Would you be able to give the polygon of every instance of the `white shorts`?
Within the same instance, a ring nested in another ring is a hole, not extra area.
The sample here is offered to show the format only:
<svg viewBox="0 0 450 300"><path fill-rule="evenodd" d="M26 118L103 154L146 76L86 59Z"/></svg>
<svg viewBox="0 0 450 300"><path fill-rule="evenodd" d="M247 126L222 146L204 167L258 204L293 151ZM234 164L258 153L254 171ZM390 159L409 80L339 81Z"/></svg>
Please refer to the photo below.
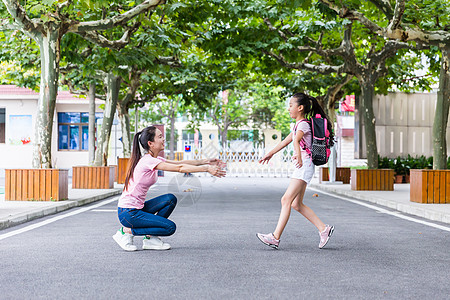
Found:
<svg viewBox="0 0 450 300"><path fill-rule="evenodd" d="M315 166L312 162L310 157L305 157L301 159L303 164L301 168L295 168L295 169L292 174L291 178L295 179L299 179L305 181L308 185L311 180L314 174L315 170Z"/></svg>

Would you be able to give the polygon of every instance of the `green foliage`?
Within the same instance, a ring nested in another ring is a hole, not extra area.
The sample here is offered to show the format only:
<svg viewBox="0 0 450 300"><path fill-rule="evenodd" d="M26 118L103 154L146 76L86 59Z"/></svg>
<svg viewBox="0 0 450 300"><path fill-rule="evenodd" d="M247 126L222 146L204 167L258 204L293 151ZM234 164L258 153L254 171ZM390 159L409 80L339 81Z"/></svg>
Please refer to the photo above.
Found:
<svg viewBox="0 0 450 300"><path fill-rule="evenodd" d="M22 87L26 87L36 91L39 89L40 77L40 55L38 47L33 40L27 37L19 31L9 32L0 32L0 59L1 63L0 68L0 84L14 84Z"/></svg>
<svg viewBox="0 0 450 300"><path fill-rule="evenodd" d="M378 169L384 169L386 168L395 170L396 175L409 175L411 169L433 169L433 157L427 157L423 156L417 157L413 157L409 154L407 157L403 158L399 156L396 158L378 157ZM450 156L447 162L447 169L450 169Z"/></svg>
<svg viewBox="0 0 450 300"><path fill-rule="evenodd" d="M425 30L450 30L450 9L449 2L445 0L423 0L415 1L406 1L405 13L403 17L403 22L412 26L417 26Z"/></svg>

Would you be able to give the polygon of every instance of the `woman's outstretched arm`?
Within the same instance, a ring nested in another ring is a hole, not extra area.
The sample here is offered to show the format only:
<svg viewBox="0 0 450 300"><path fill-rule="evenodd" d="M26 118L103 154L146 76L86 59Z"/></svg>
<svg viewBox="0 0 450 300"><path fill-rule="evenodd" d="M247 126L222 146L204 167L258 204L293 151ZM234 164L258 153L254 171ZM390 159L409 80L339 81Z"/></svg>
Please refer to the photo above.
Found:
<svg viewBox="0 0 450 300"><path fill-rule="evenodd" d="M174 164L166 162L160 162L156 167L157 170L170 171L168 172L190 173L203 172L207 172L214 176L219 177L223 177L226 175L226 171L222 169L222 167L218 165L201 165L179 164Z"/></svg>
<svg viewBox="0 0 450 300"><path fill-rule="evenodd" d="M206 159L194 160L181 160L183 161L167 160L164 162L177 165L186 164L195 166L206 165L219 165L223 166L224 163L221 160L214 158L210 159Z"/></svg>

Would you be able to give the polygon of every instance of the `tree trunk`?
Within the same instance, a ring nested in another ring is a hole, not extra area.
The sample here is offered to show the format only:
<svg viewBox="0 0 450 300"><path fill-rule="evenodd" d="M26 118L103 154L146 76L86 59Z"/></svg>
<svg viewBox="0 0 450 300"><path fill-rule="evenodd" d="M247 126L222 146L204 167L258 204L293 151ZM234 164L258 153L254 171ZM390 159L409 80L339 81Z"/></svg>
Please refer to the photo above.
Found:
<svg viewBox="0 0 450 300"><path fill-rule="evenodd" d="M98 140L98 146L95 155L95 166L107 166L108 151L111 132L112 127L117 104L120 87L121 79L120 77L116 76L112 73L107 73L105 80L105 84L107 87L107 95L105 105L103 120Z"/></svg>
<svg viewBox="0 0 450 300"><path fill-rule="evenodd" d="M228 131L226 127L225 126L221 132L220 132L222 144L222 148L225 149L227 148L227 131Z"/></svg>
<svg viewBox="0 0 450 300"><path fill-rule="evenodd" d="M134 132L136 135L138 131L139 133L139 120L140 122L139 113L139 108L137 104L135 107L135 128Z"/></svg>
<svg viewBox="0 0 450 300"><path fill-rule="evenodd" d="M449 111L450 103L450 48L449 47L441 49L442 55L441 68L440 72L439 89L437 97L435 116L433 126L433 170L446 169L447 159L447 154L446 135Z"/></svg>
<svg viewBox="0 0 450 300"><path fill-rule="evenodd" d="M96 123L95 114L95 92L96 86L95 81L94 81L90 83L89 88L89 115L88 140L89 164L90 166L94 165L95 155L95 127Z"/></svg>
<svg viewBox="0 0 450 300"><path fill-rule="evenodd" d="M119 103L117 106L118 116L121 127L122 132L123 154L124 158L130 158L131 156L131 149L132 145L131 138L131 131L130 122L129 109L127 104Z"/></svg>
<svg viewBox="0 0 450 300"><path fill-rule="evenodd" d="M33 143L33 153L32 164L33 168L52 168L51 151L52 132L58 86L60 54L60 28L50 26L46 30L46 35L41 35L37 40L40 49L41 67L41 75L40 90L38 104L38 110L36 116L35 129L35 139Z"/></svg>
<svg viewBox="0 0 450 300"><path fill-rule="evenodd" d="M364 121L364 132L366 140L366 149L368 164L369 169L374 169L378 168L378 155L376 137L375 122L375 118L373 108L374 84L375 83L369 82L360 81L361 89L361 115Z"/></svg>
<svg viewBox="0 0 450 300"><path fill-rule="evenodd" d="M170 115L170 141L169 145L170 155L170 159L173 160L175 156L174 154L175 146L175 127L176 115L176 111L172 111Z"/></svg>

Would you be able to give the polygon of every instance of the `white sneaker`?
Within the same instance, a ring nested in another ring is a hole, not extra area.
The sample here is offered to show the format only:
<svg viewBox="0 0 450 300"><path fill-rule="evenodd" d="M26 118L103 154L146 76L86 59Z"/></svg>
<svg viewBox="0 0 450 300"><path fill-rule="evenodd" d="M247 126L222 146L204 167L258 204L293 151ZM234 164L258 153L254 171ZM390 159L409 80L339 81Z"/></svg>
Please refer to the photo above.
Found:
<svg viewBox="0 0 450 300"><path fill-rule="evenodd" d="M122 233L122 231L120 230L118 230L115 235L112 236L113 238L122 249L126 251L136 251L137 249L138 248L134 245L133 244L133 235L128 233Z"/></svg>
<svg viewBox="0 0 450 300"><path fill-rule="evenodd" d="M171 247L171 245L162 241L159 237L153 236L149 237L151 238L144 237L143 242L143 249L146 250L169 250Z"/></svg>

